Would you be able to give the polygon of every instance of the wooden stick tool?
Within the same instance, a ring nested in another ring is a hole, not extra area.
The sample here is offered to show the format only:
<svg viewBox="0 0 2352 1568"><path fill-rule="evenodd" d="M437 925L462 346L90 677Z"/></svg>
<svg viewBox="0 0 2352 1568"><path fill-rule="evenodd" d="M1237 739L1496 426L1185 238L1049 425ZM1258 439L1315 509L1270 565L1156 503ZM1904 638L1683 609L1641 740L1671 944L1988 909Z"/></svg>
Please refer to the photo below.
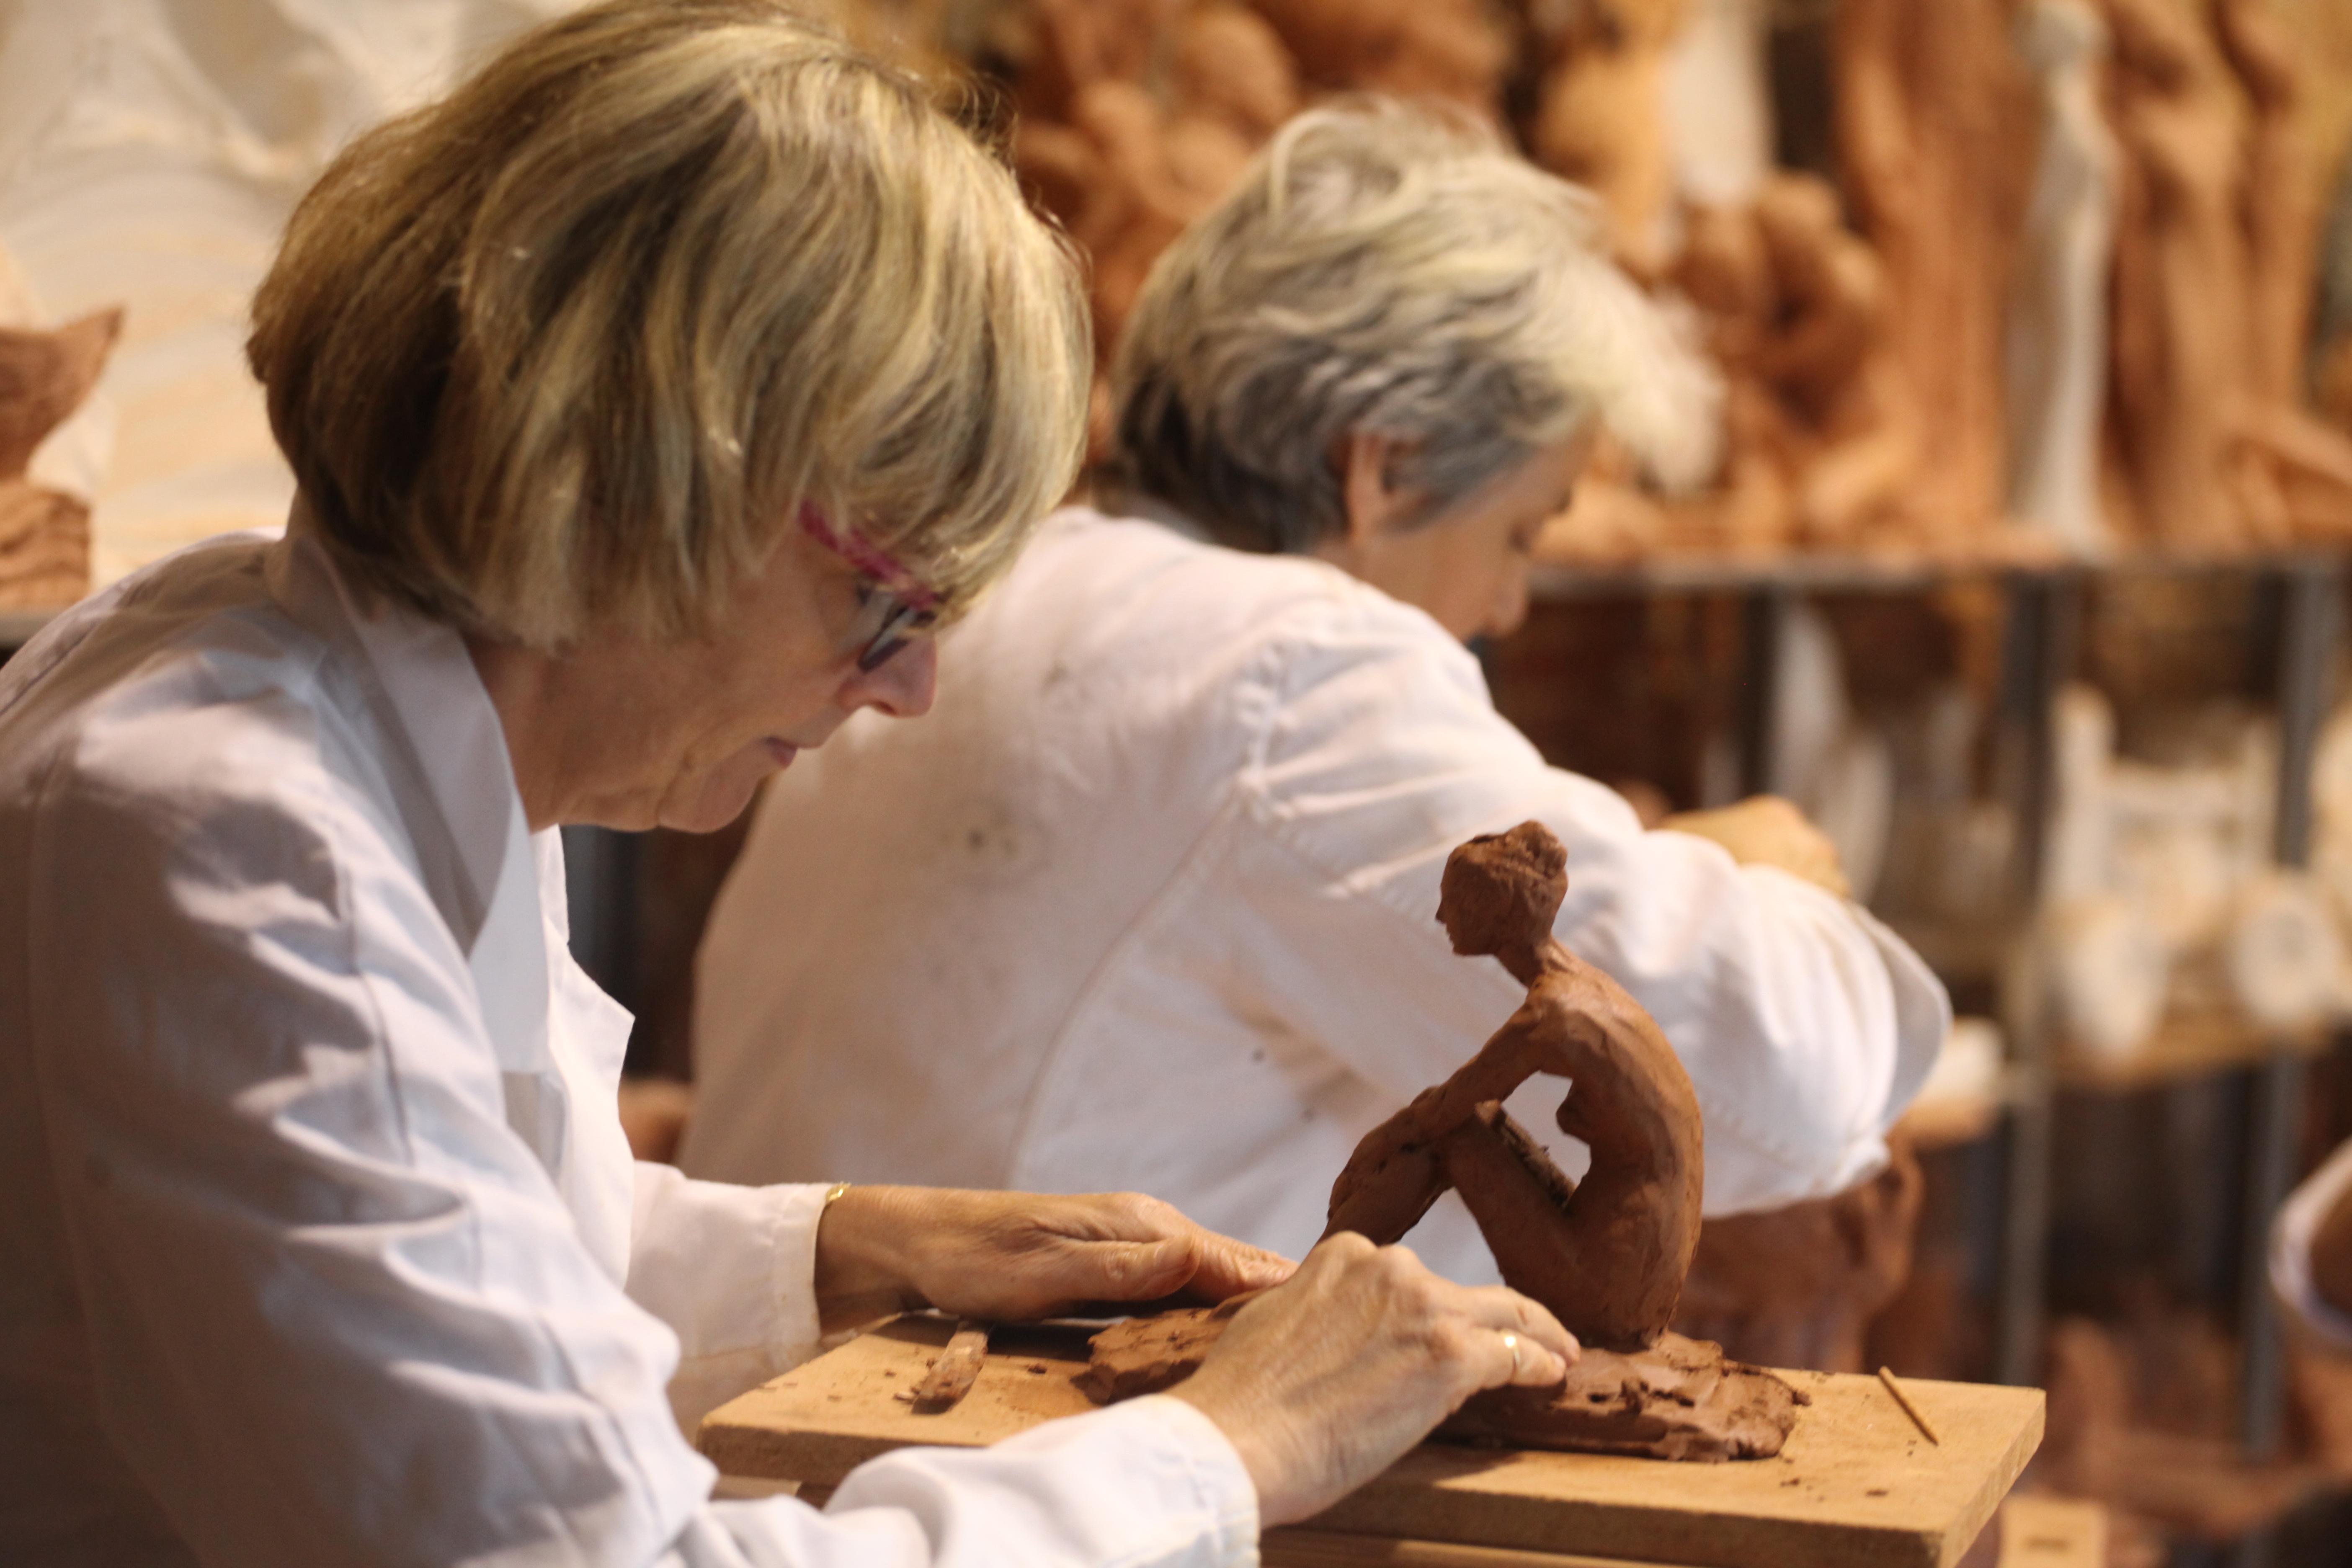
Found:
<svg viewBox="0 0 2352 1568"><path fill-rule="evenodd" d="M1890 1394L1932 1444L1941 1447L1940 1437L1889 1368L1882 1365L1878 1372L1878 1377Z"/></svg>

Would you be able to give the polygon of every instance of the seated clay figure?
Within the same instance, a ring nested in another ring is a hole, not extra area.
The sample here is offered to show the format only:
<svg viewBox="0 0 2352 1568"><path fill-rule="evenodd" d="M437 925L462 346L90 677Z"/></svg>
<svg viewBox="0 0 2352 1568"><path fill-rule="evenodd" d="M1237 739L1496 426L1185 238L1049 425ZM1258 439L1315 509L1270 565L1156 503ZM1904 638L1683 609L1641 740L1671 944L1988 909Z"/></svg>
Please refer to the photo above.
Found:
<svg viewBox="0 0 2352 1568"><path fill-rule="evenodd" d="M1529 989L1527 1001L1469 1063L1365 1137L1334 1189L1328 1234L1352 1229L1382 1245L1399 1240L1448 1186L1459 1192L1493 1250L1506 1283L1548 1305L1585 1345L1622 1352L1648 1347L1665 1331L1697 1242L1703 1175L1700 1111L1686 1072L1651 1017L1609 977L1568 952L1551 933L1566 889L1564 848L1548 829L1531 821L1504 834L1471 839L1448 858L1438 913L1458 954L1496 957ZM1591 1169L1581 1184L1569 1181L1499 1103L1537 1072L1571 1080L1555 1121L1592 1151Z"/></svg>
<svg viewBox="0 0 2352 1568"><path fill-rule="evenodd" d="M1772 1374L1727 1360L1717 1345L1666 1331L1698 1239L1703 1169L1700 1112L1686 1072L1650 1016L1607 976L1568 952L1550 933L1566 889L1564 848L1539 822L1457 847L1444 873L1439 913L1459 954L1496 957L1529 989L1526 1003L1468 1063L1365 1137L1333 1187L1327 1234L1351 1229L1383 1246L1400 1240L1449 1186L1462 1194L1509 1285L1544 1303L1580 1341L1583 1354L1559 1387L1494 1390L1475 1395L1440 1430L1447 1436L1523 1446L1705 1460L1770 1457L1780 1450L1804 1397ZM1108 1402L1167 1387L1195 1371L1239 1303L1130 1320L1097 1334L1084 1387ZM1554 1118L1563 1131L1589 1145L1591 1163L1582 1182L1571 1181L1502 1109L1501 1100L1538 1072L1567 1079L1572 1085Z"/></svg>

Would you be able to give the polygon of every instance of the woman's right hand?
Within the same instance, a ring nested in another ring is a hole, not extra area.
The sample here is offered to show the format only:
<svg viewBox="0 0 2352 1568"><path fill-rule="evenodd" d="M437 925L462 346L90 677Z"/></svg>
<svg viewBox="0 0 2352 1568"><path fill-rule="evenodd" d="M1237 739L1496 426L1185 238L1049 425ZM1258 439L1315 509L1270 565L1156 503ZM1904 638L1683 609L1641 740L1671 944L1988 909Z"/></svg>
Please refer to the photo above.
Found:
<svg viewBox="0 0 2352 1568"><path fill-rule="evenodd" d="M1317 1246L1293 1277L1241 1309L1197 1373L1171 1392L1213 1419L1235 1447L1256 1487L1263 1526L1304 1520L1335 1502L1384 1469L1476 1391L1509 1384L1540 1388L1560 1383L1578 1352L1576 1342L1543 1306L1507 1288L1463 1288L1431 1272L1402 1247L1376 1247L1359 1234L1341 1233Z"/></svg>
<svg viewBox="0 0 2352 1568"><path fill-rule="evenodd" d="M1658 825L1663 828L1710 839L1725 847L1738 863L1771 866L1811 882L1841 899L1849 896L1851 888L1834 843L1792 803L1778 795L1754 795L1728 806L1674 814Z"/></svg>

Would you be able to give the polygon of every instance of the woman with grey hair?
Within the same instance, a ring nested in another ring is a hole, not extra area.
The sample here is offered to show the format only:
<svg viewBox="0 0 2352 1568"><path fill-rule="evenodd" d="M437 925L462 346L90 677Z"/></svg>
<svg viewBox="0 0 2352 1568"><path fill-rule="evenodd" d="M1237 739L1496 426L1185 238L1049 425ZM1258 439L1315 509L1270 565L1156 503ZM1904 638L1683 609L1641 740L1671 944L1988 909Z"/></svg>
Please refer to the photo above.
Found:
<svg viewBox="0 0 2352 1568"><path fill-rule="evenodd" d="M1457 958L1433 917L1446 852L1465 838L1538 817L1568 846L1570 890L1557 934L1648 1006L1687 1063L1705 1112L1707 1214L1775 1207L1845 1190L1885 1161L1883 1135L1924 1079L1949 1020L1943 991L1904 944L1842 897L1832 852L1783 804L1757 803L1646 833L1625 800L1550 766L1495 711L1465 638L1508 631L1525 612L1528 545L1564 504L1595 429L1606 426L1672 475L1706 466L1712 385L1660 317L1598 251L1585 198L1473 132L1404 108L1357 105L1295 120L1231 196L1167 252L1147 284L1116 361L1117 504L1057 514L990 602L953 634L939 711L916 727L852 722L821 760L774 784L714 910L698 963L696 1110L686 1132L686 1168L737 1180L901 1170L930 1180L1063 1191L1142 1189L1257 1245L1295 1252L1320 1234L1328 1186L1362 1133L1464 1060L1519 1000L1500 967ZM1448 1199L1411 1237L1422 1258L1457 1279L1492 1279L1494 1266L1464 1211ZM1534 1089L1518 1119L1549 1128L1550 1104ZM799 895L815 886L844 894L819 915Z"/></svg>
<svg viewBox="0 0 2352 1568"><path fill-rule="evenodd" d="M1402 1251L1344 1237L1294 1269L1134 1194L1073 1198L845 1184L726 1188L629 1162L614 1100L628 1020L566 955L560 823L712 827L853 714L919 715L934 693L933 623L955 616L995 577L1076 465L1090 354L1073 266L998 165L908 81L758 0L614 0L526 35L451 97L361 138L304 201L257 303L249 354L300 490L284 539L232 538L176 555L60 618L0 675L0 1559L11 1563L1201 1564L1254 1560L1258 1527L1303 1517L1370 1477L1477 1387L1557 1381L1574 1346L1535 1303L1439 1280ZM821 1513L793 1500L713 1504L711 1470L681 1436L710 1405L815 1352L821 1334L912 1305L1000 1319L1185 1289L1211 1300L1258 1287L1223 1347L1179 1393L1048 1426L986 1454L911 1450L861 1468Z"/></svg>

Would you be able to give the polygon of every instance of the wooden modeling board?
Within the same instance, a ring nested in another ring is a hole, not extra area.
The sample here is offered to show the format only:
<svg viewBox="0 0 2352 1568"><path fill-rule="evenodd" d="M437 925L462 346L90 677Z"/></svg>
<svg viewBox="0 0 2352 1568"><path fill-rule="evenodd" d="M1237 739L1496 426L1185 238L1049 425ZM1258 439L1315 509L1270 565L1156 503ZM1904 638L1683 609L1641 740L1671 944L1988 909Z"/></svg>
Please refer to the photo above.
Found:
<svg viewBox="0 0 2352 1568"><path fill-rule="evenodd" d="M1307 1527L1271 1532L1265 1542L1268 1562L1474 1563L1528 1560L1663 1564L1689 1568L1950 1568L1975 1540L2042 1439L2044 1399L2040 1390L1916 1380L1905 1385L1943 1441L1931 1445L1875 1378L1797 1372L1782 1374L1811 1396L1780 1457L1769 1460L1709 1464L1424 1444ZM1086 1363L1085 1330L1048 1327L998 1329L972 1391L951 1410L925 1415L894 1396L919 1383L954 1326L945 1320L910 1315L892 1321L715 1410L700 1427L699 1447L725 1475L795 1482L813 1491L829 1490L862 1461L904 1445L985 1446L1048 1419L1094 1408L1071 1382Z"/></svg>

